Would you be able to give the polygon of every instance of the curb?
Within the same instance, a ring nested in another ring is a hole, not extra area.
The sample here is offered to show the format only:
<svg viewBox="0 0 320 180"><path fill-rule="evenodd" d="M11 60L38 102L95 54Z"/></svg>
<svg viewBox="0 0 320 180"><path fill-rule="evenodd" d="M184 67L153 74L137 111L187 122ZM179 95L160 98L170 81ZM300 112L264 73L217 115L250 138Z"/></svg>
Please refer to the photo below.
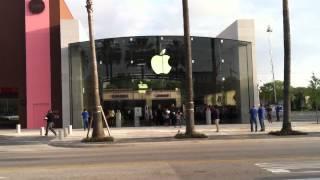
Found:
<svg viewBox="0 0 320 180"><path fill-rule="evenodd" d="M85 148L106 147L110 146L114 147L125 146L137 144L142 143L153 143L164 142L187 141L195 141L218 140L228 140L251 139L274 139L293 138L316 137L320 137L320 133L319 132L315 132L315 133L310 132L306 135L302 135L282 136L278 136L266 134L255 134L233 135L219 135L221 136L213 135L209 135L208 138L193 138L181 139L177 139L173 137L166 137L144 138L130 138L116 139L115 142L104 142L86 143L82 143L81 140L74 140L64 141L54 140L49 142L48 145L56 147L75 148Z"/></svg>

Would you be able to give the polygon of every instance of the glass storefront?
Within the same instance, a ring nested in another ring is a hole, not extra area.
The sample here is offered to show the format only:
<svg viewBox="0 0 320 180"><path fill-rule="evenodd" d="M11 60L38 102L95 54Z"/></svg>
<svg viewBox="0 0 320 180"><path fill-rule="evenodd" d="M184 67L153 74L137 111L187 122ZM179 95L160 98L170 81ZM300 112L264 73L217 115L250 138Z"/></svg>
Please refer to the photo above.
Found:
<svg viewBox="0 0 320 180"><path fill-rule="evenodd" d="M186 96L184 42L182 36L144 36L140 37L131 37L104 39L96 41L97 58L101 95L104 111L111 113L121 111L122 126L138 126L169 125L173 123L164 120L163 112L168 110L183 113ZM241 41L202 37L192 37L192 54L195 112L195 124L206 124L205 107L210 106L216 106L221 111L221 123L239 123L248 116L249 107L253 104L253 95L251 43ZM87 83L90 79L89 66L89 42L74 43L69 46L70 57L72 116L73 126L81 127L81 119L80 115L83 108L88 108L88 100L90 96L87 92ZM116 125L115 118L110 118L109 123L112 127Z"/></svg>
<svg viewBox="0 0 320 180"><path fill-rule="evenodd" d="M18 92L17 88L0 88L0 128L13 128L19 123L18 108Z"/></svg>

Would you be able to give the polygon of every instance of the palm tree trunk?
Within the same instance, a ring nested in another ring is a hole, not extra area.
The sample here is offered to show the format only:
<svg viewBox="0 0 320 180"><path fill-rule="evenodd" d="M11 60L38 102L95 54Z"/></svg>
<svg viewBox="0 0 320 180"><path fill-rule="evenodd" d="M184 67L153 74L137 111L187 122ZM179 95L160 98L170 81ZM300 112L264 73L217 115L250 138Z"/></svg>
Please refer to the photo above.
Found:
<svg viewBox="0 0 320 180"><path fill-rule="evenodd" d="M190 34L189 19L189 15L188 0L182 0L183 4L183 12L184 32L184 40L185 48L186 68L186 76L187 92L186 117L186 135L192 136L194 132L194 107L193 96L192 67L192 62L191 45Z"/></svg>
<svg viewBox="0 0 320 180"><path fill-rule="evenodd" d="M105 132L104 134L103 126L100 101L99 90L99 85L98 74L96 56L95 43L94 39L93 30L92 11L93 13L92 4L92 0L88 0L86 1L87 5L86 6L88 14L89 35L90 39L90 44L91 56L89 66L90 66L91 78L89 84L89 89L90 95L93 97L89 97L90 105L92 119L93 122L94 120L93 127L92 138L101 138L105 137Z"/></svg>
<svg viewBox="0 0 320 180"><path fill-rule="evenodd" d="M283 0L283 25L284 31L283 29L284 37L284 104L283 121L282 132L288 132L292 131L290 116L291 110L290 95L290 91L291 71L291 55L290 28L289 15L288 0Z"/></svg>

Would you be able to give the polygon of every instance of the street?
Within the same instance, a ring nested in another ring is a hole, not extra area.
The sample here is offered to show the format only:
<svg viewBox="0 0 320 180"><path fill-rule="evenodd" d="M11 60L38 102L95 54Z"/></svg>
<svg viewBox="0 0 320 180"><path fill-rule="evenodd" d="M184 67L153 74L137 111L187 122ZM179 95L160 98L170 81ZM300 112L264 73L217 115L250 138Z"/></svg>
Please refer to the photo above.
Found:
<svg viewBox="0 0 320 180"><path fill-rule="evenodd" d="M167 179L172 180L180 179L182 180L205 179L315 179L320 178L320 137L300 137L292 138L244 139L222 140L194 140L167 142L129 143L108 145L101 147L77 148L63 148L48 146L44 144L38 144L6 145L0 147L0 179L120 179Z"/></svg>

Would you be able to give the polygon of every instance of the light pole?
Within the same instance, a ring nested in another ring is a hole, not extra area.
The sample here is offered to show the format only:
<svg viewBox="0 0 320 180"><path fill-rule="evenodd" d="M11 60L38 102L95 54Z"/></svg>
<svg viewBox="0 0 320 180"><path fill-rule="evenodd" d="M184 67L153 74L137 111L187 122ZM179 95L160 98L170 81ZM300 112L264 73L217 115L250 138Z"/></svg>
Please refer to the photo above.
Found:
<svg viewBox="0 0 320 180"><path fill-rule="evenodd" d="M93 26L92 15L93 11L92 4L92 0L86 0L86 5L88 16L89 35L90 41L90 48L91 54L89 66L90 75L89 88L90 95L92 96L89 100L89 104L92 114L91 113L93 123L93 127L92 138L104 138L105 134L103 128L101 106L100 102L99 89L99 85L98 74L96 56L95 44L93 32Z"/></svg>
<svg viewBox="0 0 320 180"><path fill-rule="evenodd" d="M272 53L271 38L272 28L271 30L270 24L267 28L266 32L268 33L268 41L269 47L270 61L272 69L273 83L274 99L274 103L276 104L277 102L276 87L274 72L273 57Z"/></svg>

